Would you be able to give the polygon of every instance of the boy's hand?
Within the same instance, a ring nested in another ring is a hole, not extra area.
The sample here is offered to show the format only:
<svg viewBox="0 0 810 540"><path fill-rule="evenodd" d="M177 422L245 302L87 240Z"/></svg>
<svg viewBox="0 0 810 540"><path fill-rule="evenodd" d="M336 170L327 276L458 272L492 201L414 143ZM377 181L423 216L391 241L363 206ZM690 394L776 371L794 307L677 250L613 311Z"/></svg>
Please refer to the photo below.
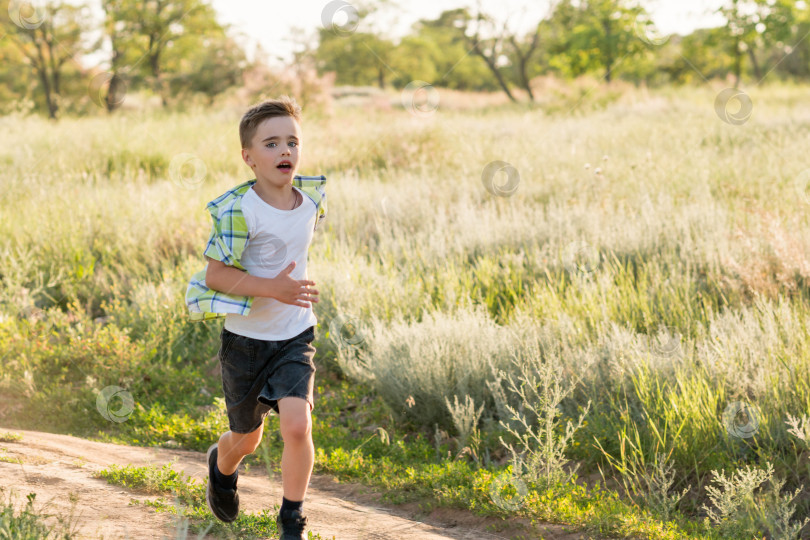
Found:
<svg viewBox="0 0 810 540"><path fill-rule="evenodd" d="M290 274L296 265L294 261L274 278L264 278L250 275L246 272L226 265L220 261L208 258L208 266L205 281L210 288L230 294L249 296L257 296L274 298L284 303L301 307L310 307L310 302L319 302L316 296L320 292L310 287L315 285L314 281L292 279Z"/></svg>
<svg viewBox="0 0 810 540"><path fill-rule="evenodd" d="M309 302L319 302L318 296L319 291L310 287L315 285L314 281L304 280L296 280L290 277L290 274L297 264L294 261L273 279L273 293L271 297L286 304L302 307L310 307Z"/></svg>

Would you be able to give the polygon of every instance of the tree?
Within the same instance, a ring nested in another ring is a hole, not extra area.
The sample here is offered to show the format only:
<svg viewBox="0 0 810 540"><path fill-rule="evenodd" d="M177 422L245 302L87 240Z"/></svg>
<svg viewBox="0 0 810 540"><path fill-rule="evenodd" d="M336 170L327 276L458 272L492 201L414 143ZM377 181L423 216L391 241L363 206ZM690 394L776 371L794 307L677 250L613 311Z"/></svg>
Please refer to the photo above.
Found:
<svg viewBox="0 0 810 540"><path fill-rule="evenodd" d="M459 89L482 90L495 90L497 86L488 75L486 65L471 51L463 34L464 26L463 20L469 18L466 10L460 9L443 12L436 20L420 20L414 25L412 34L405 37L397 45L373 31L364 18L370 13L366 8L357 12L358 20L367 31L361 31L356 28L350 31L329 28L320 30L317 49L313 52L319 73L335 72L337 84L365 85L374 84L382 88L391 83L401 88L414 81L421 80L437 86Z"/></svg>
<svg viewBox="0 0 810 540"><path fill-rule="evenodd" d="M396 72L392 67L395 54L395 46L391 41L379 36L368 24L368 16L386 6L388 2L383 2L378 5L362 5L352 8L353 24L346 28L334 27L326 27L319 30L318 48L313 55L319 73L335 72L337 84L362 85L376 84L382 90L386 85L389 74L396 76ZM357 30L362 23L364 31Z"/></svg>
<svg viewBox="0 0 810 540"><path fill-rule="evenodd" d="M614 78L617 65L625 59L631 60L644 53L645 45L636 32L636 25L648 18L648 14L644 8L632 0L561 0L555 7L551 17L551 23L554 28L552 46L555 57L552 63L556 68L573 76L592 71L602 70L608 84Z"/></svg>
<svg viewBox="0 0 810 540"><path fill-rule="evenodd" d="M197 80L189 75L207 61L199 52L204 49L221 57L233 59L234 43L225 38L226 29L217 22L215 10L203 0L102 0L106 15L104 28L112 47L110 88L107 95L114 94L112 86L116 78L126 78L137 83L146 82L167 106L171 92L183 84L176 82L172 83L172 78L187 82ZM197 57L197 64L189 62L190 57ZM221 51L214 53L212 46L219 46ZM208 84L209 91L215 87Z"/></svg>
<svg viewBox="0 0 810 540"><path fill-rule="evenodd" d="M33 106L31 98L32 88L35 88L36 81L25 62L25 58L19 48L9 40L0 40L0 115L13 111L29 111Z"/></svg>
<svg viewBox="0 0 810 540"><path fill-rule="evenodd" d="M540 66L537 56L539 50L541 32L543 28L541 21L536 24L533 30L524 36L520 36L515 32L510 30L506 21L498 28L493 17L482 13L479 5L475 18L466 20L465 38L476 54L483 59L503 90L511 100L515 101L508 87L506 74L503 68L511 65L515 82L526 91L531 101L535 100L530 81L532 77L531 73ZM485 30L488 38L481 38L481 30ZM468 35L472 30L472 36Z"/></svg>
<svg viewBox="0 0 810 540"><path fill-rule="evenodd" d="M392 54L392 65L397 73L392 80L393 85L398 88L403 88L413 81L435 81L440 76L435 60L443 55L437 43L422 36L412 35L403 38L395 48Z"/></svg>
<svg viewBox="0 0 810 540"><path fill-rule="evenodd" d="M810 41L802 38L810 34L810 5L805 4L800 10L797 4L794 4L793 14L794 20L789 29L791 35L784 37L780 37L774 44L771 62L778 63L778 67L784 74L794 77L810 78Z"/></svg>
<svg viewBox="0 0 810 540"><path fill-rule="evenodd" d="M363 32L352 32L345 35L321 28L319 46L315 54L319 73L330 72L336 72L336 84L359 85L367 85L376 84L379 88L384 88L394 47L392 43L371 33Z"/></svg>
<svg viewBox="0 0 810 540"><path fill-rule="evenodd" d="M513 102L517 101L510 89L501 68L508 60L504 52L504 43L508 38L505 22L501 31L495 30L494 19L479 10L475 18L467 18L464 22L464 29L462 33L468 45L476 55L483 60L508 98ZM489 29L491 37L483 38L480 33L483 28ZM471 28L473 35L467 35Z"/></svg>
<svg viewBox="0 0 810 540"><path fill-rule="evenodd" d="M729 0L727 4L718 10L725 17L729 48L734 60L735 87L739 85L742 73L742 58L747 54L754 75L758 82L771 69L764 69L757 52L772 48L777 44L787 42L793 35L792 29L796 24L798 17L796 2L785 0Z"/></svg>
<svg viewBox="0 0 810 540"><path fill-rule="evenodd" d="M24 63L30 67L38 84L50 119L56 119L60 108L65 76L68 69L67 63L86 50L84 40L87 29L86 22L85 6L68 4L60 2L48 2L34 9L30 4L5 1L3 6L10 16L0 29L5 31L22 55Z"/></svg>
<svg viewBox="0 0 810 540"><path fill-rule="evenodd" d="M674 36L658 51L657 56L658 63L656 67L661 76L665 76L667 82L682 84L700 82L714 78L724 78L733 67L733 58L728 54L728 50L725 46L725 28L698 29L686 36Z"/></svg>
<svg viewBox="0 0 810 540"><path fill-rule="evenodd" d="M420 20L414 26L417 38L433 45L429 48L432 53L430 58L438 75L438 79L426 79L435 85L462 90L474 90L485 91L498 89L499 85L491 76L490 70L478 55L474 54L464 34L471 16L465 8L443 11L438 18L433 20Z"/></svg>
<svg viewBox="0 0 810 540"><path fill-rule="evenodd" d="M123 0L102 0L101 4L105 14L103 25L104 35L109 39L111 48L110 75L105 101L105 105L109 113L120 106L123 100L123 94L125 90L125 83L122 73L124 55L123 50L125 40L121 34L124 28L123 21L127 20L125 12L133 7ZM131 12L128 17L132 17L135 13Z"/></svg>
<svg viewBox="0 0 810 540"><path fill-rule="evenodd" d="M200 41L198 45L188 47L187 51L172 50L172 54L177 54L180 59L179 65L173 66L173 72L169 78L169 85L172 97L183 96L193 93L203 94L211 105L216 96L241 82L242 73L247 63L244 52L238 44L223 31L218 35L211 35ZM187 46L194 42L185 39L183 44Z"/></svg>
<svg viewBox="0 0 810 540"><path fill-rule="evenodd" d="M735 77L734 88L739 85L741 77L743 53L747 50L751 53L752 63L758 80L761 75L753 48L757 32L756 26L759 22L759 16L756 12L756 2L745 0L730 0L729 4L718 10L726 17L729 36L730 51L734 59L734 73Z"/></svg>
<svg viewBox="0 0 810 540"><path fill-rule="evenodd" d="M509 36L508 40L512 47L512 53L516 59L516 69L520 86L526 90L530 100L534 102L535 98L530 83L531 78L529 74L530 65L537 50L540 42L541 25L539 23L533 32L530 33L520 41L514 34Z"/></svg>

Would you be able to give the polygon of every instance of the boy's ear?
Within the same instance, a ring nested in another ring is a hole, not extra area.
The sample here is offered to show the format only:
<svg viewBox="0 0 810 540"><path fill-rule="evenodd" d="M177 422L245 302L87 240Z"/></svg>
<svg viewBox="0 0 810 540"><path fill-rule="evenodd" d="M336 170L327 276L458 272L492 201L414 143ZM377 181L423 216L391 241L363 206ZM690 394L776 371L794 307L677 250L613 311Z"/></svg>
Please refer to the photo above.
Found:
<svg viewBox="0 0 810 540"><path fill-rule="evenodd" d="M253 168L255 164L254 163L247 150L247 149L243 148L241 152L242 154L243 159L248 166L252 168Z"/></svg>

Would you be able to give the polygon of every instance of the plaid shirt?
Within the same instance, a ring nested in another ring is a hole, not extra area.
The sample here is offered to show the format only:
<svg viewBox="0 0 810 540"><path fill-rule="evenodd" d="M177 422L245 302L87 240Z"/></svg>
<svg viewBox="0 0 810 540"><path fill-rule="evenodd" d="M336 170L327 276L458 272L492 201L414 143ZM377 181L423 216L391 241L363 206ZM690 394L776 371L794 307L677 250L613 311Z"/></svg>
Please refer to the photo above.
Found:
<svg viewBox="0 0 810 540"><path fill-rule="evenodd" d="M257 180L253 179L237 186L208 203L206 208L214 219L209 239L203 254L246 272L240 261L249 237L248 227L241 208L242 198ZM229 313L248 315L253 301L253 297L233 295L208 288L205 283L206 268L193 275L187 289L185 298L191 320L199 321L222 317ZM317 205L315 229L326 214L325 176L297 176L293 180L293 185L297 187Z"/></svg>

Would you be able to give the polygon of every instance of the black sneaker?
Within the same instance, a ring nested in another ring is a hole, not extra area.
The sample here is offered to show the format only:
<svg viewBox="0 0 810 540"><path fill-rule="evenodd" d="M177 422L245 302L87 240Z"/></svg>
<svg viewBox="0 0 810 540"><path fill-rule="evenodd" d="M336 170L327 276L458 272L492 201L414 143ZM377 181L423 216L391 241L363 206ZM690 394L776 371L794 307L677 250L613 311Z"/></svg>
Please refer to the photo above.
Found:
<svg viewBox="0 0 810 540"><path fill-rule="evenodd" d="M207 454L207 460L209 468L209 479L207 488L206 499L208 507L217 518L224 522L232 522L237 518L239 511L239 499L236 486L232 489L221 488L216 481L215 468L217 461L217 442L209 447Z"/></svg>
<svg viewBox="0 0 810 540"><path fill-rule="evenodd" d="M307 518L298 510L292 510L292 511L279 514L277 518L277 525L279 536L279 540L305 540L305 529Z"/></svg>

